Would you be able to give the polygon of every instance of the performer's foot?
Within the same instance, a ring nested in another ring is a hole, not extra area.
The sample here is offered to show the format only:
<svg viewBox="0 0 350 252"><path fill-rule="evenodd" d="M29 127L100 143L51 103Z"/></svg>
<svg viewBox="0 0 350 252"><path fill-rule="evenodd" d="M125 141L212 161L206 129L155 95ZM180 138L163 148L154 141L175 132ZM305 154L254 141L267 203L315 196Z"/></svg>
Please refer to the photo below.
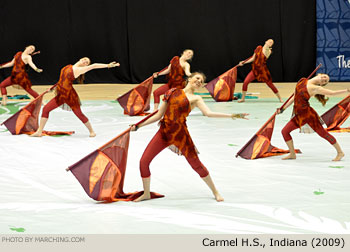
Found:
<svg viewBox="0 0 350 252"><path fill-rule="evenodd" d="M96 135L96 133L94 132L90 132L89 138L90 137L95 137Z"/></svg>
<svg viewBox="0 0 350 252"><path fill-rule="evenodd" d="M331 161L339 161L344 157L344 153L342 152L338 153L337 156Z"/></svg>
<svg viewBox="0 0 350 252"><path fill-rule="evenodd" d="M242 99L237 101L240 103L246 102L244 101L246 100Z"/></svg>
<svg viewBox="0 0 350 252"><path fill-rule="evenodd" d="M139 202L144 200L148 200L152 198L151 197L150 193L146 194L144 192L141 196L134 200L132 201L137 202Z"/></svg>
<svg viewBox="0 0 350 252"><path fill-rule="evenodd" d="M296 155L294 154L289 154L289 155L281 159L284 160L296 159Z"/></svg>
<svg viewBox="0 0 350 252"><path fill-rule="evenodd" d="M2 101L1 104L2 106L6 106L7 105L6 101Z"/></svg>
<svg viewBox="0 0 350 252"><path fill-rule="evenodd" d="M28 136L35 137L41 137L42 136L42 132L38 132L38 131Z"/></svg>
<svg viewBox="0 0 350 252"><path fill-rule="evenodd" d="M283 103L283 100L281 99L279 99L280 103Z"/></svg>
<svg viewBox="0 0 350 252"><path fill-rule="evenodd" d="M216 201L220 202L224 201L224 198L217 192L215 193L214 194Z"/></svg>

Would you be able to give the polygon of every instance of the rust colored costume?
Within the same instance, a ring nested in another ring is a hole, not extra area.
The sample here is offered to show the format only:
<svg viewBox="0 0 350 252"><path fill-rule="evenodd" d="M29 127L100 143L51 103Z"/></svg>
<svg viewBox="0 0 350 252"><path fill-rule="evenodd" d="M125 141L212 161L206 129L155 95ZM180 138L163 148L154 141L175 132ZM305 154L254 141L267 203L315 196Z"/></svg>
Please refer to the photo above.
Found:
<svg viewBox="0 0 350 252"><path fill-rule="evenodd" d="M7 95L6 87L13 85L16 88L22 88L35 98L39 96L40 95L31 88L32 84L25 69L26 64L23 61L21 57L22 56L22 52L17 52L15 56L14 57L14 65L12 71L11 76L4 80L0 85L2 95Z"/></svg>
<svg viewBox="0 0 350 252"><path fill-rule="evenodd" d="M307 79L303 78L296 85L294 102L293 115L294 115L290 122L286 125L282 131L283 136L286 142L292 139L289 133L297 128L301 128L303 125L307 124L317 133L324 138L333 145L337 142L333 136L332 136L325 130L320 122L320 118L316 111L310 106L309 102L310 96L307 89Z"/></svg>
<svg viewBox="0 0 350 252"><path fill-rule="evenodd" d="M173 88L177 88L181 89L184 88L185 81L184 78L185 73L180 63L180 58L177 56L176 56L170 61L171 67L170 72L168 75L168 83L167 83L170 89Z"/></svg>
<svg viewBox="0 0 350 252"><path fill-rule="evenodd" d="M75 78L74 75L73 71L73 67L72 65L68 65L61 69L60 78L57 84L56 91L56 103L60 105L63 104L67 104L72 110L80 107L80 101L79 97L77 93L73 87L73 82Z"/></svg>
<svg viewBox="0 0 350 252"><path fill-rule="evenodd" d="M255 55L255 59L252 64L252 70L246 77L243 84L242 89L243 91L247 91L249 83L256 79L261 82L265 82L272 90L275 94L279 92L278 91L272 81L271 75L267 67L266 63L267 59L262 50L263 48L262 46L258 46L254 51Z"/></svg>
<svg viewBox="0 0 350 252"><path fill-rule="evenodd" d="M169 89L173 88L177 88L181 89L184 88L185 83L185 79L184 78L185 72L182 67L180 63L179 56L174 56L170 62L171 67L170 68L170 73L167 75L168 83L160 87L153 92L154 98L154 102L159 104L160 100L160 95L162 95L166 93Z"/></svg>
<svg viewBox="0 0 350 252"><path fill-rule="evenodd" d="M45 105L43 109L42 117L49 118L49 113L53 110L60 106L64 109L68 110L72 110L75 115L84 123L88 122L88 118L81 112L80 105L80 100L75 90L72 85L75 78L73 71L73 65L68 65L61 69L60 78L56 85L57 85L56 90L56 96ZM68 109L65 105L69 105Z"/></svg>
<svg viewBox="0 0 350 252"><path fill-rule="evenodd" d="M14 65L12 71L11 77L11 81L13 84L17 84L21 86L24 89L30 89L32 85L31 81L30 81L27 73L25 70L25 65L26 65L23 61L21 57L22 56L22 52L17 52L15 56L14 57Z"/></svg>
<svg viewBox="0 0 350 252"><path fill-rule="evenodd" d="M252 70L256 79L261 82L272 82L271 74L270 73L267 67L266 63L267 59L263 52L263 48L262 46L258 46L255 50L254 52L255 54L255 59L252 64Z"/></svg>
<svg viewBox="0 0 350 252"><path fill-rule="evenodd" d="M167 108L163 118L160 122L160 129L147 147L141 159L140 163L141 177L150 177L149 165L152 160L160 151L169 146L170 149L178 154L184 155L192 167L201 177L205 177L209 174L206 168L199 160L196 149L188 131L186 123L186 118L191 111L191 106L183 90L181 89L171 89L164 95L164 99L167 103Z"/></svg>

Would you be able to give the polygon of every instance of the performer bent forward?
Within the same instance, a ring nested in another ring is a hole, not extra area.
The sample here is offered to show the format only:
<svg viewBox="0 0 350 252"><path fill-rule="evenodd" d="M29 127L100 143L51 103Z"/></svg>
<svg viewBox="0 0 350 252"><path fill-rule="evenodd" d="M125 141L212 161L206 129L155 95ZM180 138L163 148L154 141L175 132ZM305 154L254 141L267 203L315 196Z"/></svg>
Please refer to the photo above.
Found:
<svg viewBox="0 0 350 252"><path fill-rule="evenodd" d="M188 78L186 87L182 89L173 88L166 93L164 97L164 101L160 107L159 111L153 116L138 126L132 125L131 130L135 131L139 128L160 120L160 128L146 148L140 161L140 169L145 193L134 201L140 201L150 199L150 173L149 166L154 157L167 147L178 154L184 155L191 166L199 175L209 187L214 195L217 201L222 201L224 200L217 190L206 168L201 162L198 157L196 148L187 129L186 118L193 108L197 107L202 111L203 115L210 117L245 118L249 114L229 114L213 112L207 107L202 98L198 95L194 95L194 91L203 85L205 76L201 73L195 72Z"/></svg>
<svg viewBox="0 0 350 252"><path fill-rule="evenodd" d="M259 45L255 50L253 56L247 62L241 61L238 66L242 66L246 63L252 63L252 69L246 77L243 84L242 89L242 98L237 102L244 102L245 98L248 88L249 83L256 79L261 82L265 82L271 89L276 95L280 102L283 102L279 93L279 92L273 83L271 75L267 67L266 62L270 56L272 52L272 47L274 43L273 39L268 39L263 46Z"/></svg>
<svg viewBox="0 0 350 252"><path fill-rule="evenodd" d="M80 108L80 101L79 97L77 93L73 87L73 81L80 76L93 69L108 68L119 66L121 64L114 62L107 64L95 63L90 66L90 58L84 57L77 62L73 65L67 65L61 69L60 78L57 83L56 90L56 96L52 99L45 105L43 109L39 127L37 131L30 136L36 137L40 137L49 117L49 113L53 110L62 105L64 109L73 110L73 113L80 119L90 132L90 137L95 137L96 135L88 119L82 112ZM64 105L68 105L69 109L68 107Z"/></svg>
<svg viewBox="0 0 350 252"><path fill-rule="evenodd" d="M7 105L7 92L6 88L9 86L14 85L24 89L32 96L35 98L38 96L38 93L32 89L32 84L25 69L27 64L37 72L41 73L43 70L36 67L32 60L32 55L40 52L35 52L35 45L28 45L23 52L17 52L12 61L11 61L0 66L0 70L2 68L12 67L13 66L11 75L3 81L0 85L2 96L2 105Z"/></svg>
<svg viewBox="0 0 350 252"><path fill-rule="evenodd" d="M168 74L167 79L168 77L168 83L163 85L155 90L153 93L154 99L154 110L157 110L160 102L160 96L166 93L169 89L174 88L184 88L185 80L183 75L190 76L191 74L190 69L190 65L188 62L193 58L194 52L190 49L185 49L180 57L176 56L172 58L169 65L167 69L161 72L157 72L153 74L153 77L156 78L160 75Z"/></svg>
<svg viewBox="0 0 350 252"><path fill-rule="evenodd" d="M350 92L350 89L333 91L323 88L329 81L329 76L325 74L318 74L317 76L309 80L303 78L297 83L294 95L281 110L277 109L277 113L281 113L294 102L293 117L286 125L283 129L282 132L283 137L289 149L290 153L289 155L283 158L283 160L290 159L296 159L296 154L295 154L293 141L290 132L307 124L319 135L330 143L336 150L337 154L333 161L339 161L344 157L344 153L334 137L327 132L323 127L320 121L321 120L319 116L309 103L309 99L314 95L324 106L328 99L325 99L325 95L329 96L343 94Z"/></svg>

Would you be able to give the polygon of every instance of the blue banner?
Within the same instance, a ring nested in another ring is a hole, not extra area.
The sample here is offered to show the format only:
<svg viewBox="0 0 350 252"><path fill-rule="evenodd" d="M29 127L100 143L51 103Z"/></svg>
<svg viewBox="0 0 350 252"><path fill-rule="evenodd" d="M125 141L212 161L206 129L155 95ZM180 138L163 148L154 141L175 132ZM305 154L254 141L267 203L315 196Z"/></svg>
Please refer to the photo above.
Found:
<svg viewBox="0 0 350 252"><path fill-rule="evenodd" d="M332 81L350 81L350 0L317 0L316 14L317 22L317 58L316 65L321 62L323 66L318 72L327 73Z"/></svg>

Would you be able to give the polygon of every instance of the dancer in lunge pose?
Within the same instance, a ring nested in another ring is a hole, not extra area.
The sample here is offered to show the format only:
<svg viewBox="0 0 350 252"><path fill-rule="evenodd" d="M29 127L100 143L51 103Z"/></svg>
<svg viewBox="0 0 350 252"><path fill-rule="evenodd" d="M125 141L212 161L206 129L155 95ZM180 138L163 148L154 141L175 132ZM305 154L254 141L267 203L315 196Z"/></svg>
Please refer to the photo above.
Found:
<svg viewBox="0 0 350 252"><path fill-rule="evenodd" d="M174 88L178 88L182 89L185 85L185 80L184 76L191 76L190 68L190 64L188 62L193 58L194 52L190 49L185 49L182 54L181 57L177 56L173 57L167 69L161 72L157 72L153 74L153 77L156 78L161 75L169 74L167 75L168 80L167 84L163 85L157 89L153 92L154 100L154 110L157 110L160 102L160 96L166 93L169 89Z"/></svg>
<svg viewBox="0 0 350 252"><path fill-rule="evenodd" d="M330 143L336 150L337 154L333 161L339 161L345 156L340 146L334 137L327 132L323 127L320 121L321 120L318 114L309 104L309 99L314 95L324 106L328 99L325 98L325 95L329 96L349 93L350 89L334 91L323 88L329 81L329 76L325 74L319 74L310 80L303 78L297 83L294 95L286 104L282 109L278 109L276 113L281 113L294 102L293 113L293 117L282 130L282 134L290 152L288 156L284 157L283 160L290 159L296 159L296 154L295 154L293 141L290 132L307 124L319 135Z"/></svg>
<svg viewBox="0 0 350 252"><path fill-rule="evenodd" d="M263 46L259 45L255 50L253 56L246 62L242 61L238 64L242 66L247 63L252 63L252 69L246 77L243 84L242 89L242 98L237 102L244 102L245 98L248 88L249 83L256 79L261 82L265 82L272 90L278 98L280 102L283 102L279 93L279 92L275 86L272 81L271 75L267 67L266 62L270 56L272 52L272 47L274 43L273 39L268 39Z"/></svg>
<svg viewBox="0 0 350 252"><path fill-rule="evenodd" d="M171 89L165 94L162 105L156 114L137 126L132 125L131 130L135 131L139 128L160 120L160 128L145 150L140 161L140 168L144 191L142 195L134 201L140 201L150 199L150 173L149 166L154 157L167 147L178 154L185 156L191 167L195 170L208 186L211 190L214 196L217 201L224 201L223 197L220 195L213 182L206 167L202 164L198 157L196 148L187 129L186 118L193 108L197 107L202 111L203 115L210 117L237 118L241 118L245 119L248 114L244 113L236 114L231 114L212 112L206 105L201 97L194 94L195 90L203 86L205 76L201 73L196 72L191 74L187 81L187 86L183 89L179 89L175 88Z"/></svg>
<svg viewBox="0 0 350 252"><path fill-rule="evenodd" d="M36 67L32 60L32 55L39 53L40 52L35 52L35 45L28 45L23 52L19 51L10 62L0 65L0 69L3 68L13 67L12 70L11 76L2 81L0 85L2 96L2 100L1 104L5 106L7 103L7 92L6 87L13 85L22 88L28 92L32 97L36 98L39 94L31 88L32 84L25 69L27 64L37 72L41 73L43 70Z"/></svg>
<svg viewBox="0 0 350 252"><path fill-rule="evenodd" d="M79 97L77 93L73 87L73 81L80 76L91 70L95 69L106 68L110 68L120 66L120 63L112 62L108 64L96 63L90 65L90 58L84 57L77 62L73 65L67 65L61 69L60 78L56 85L56 96L52 99L44 106L40 123L38 130L30 136L37 137L42 137L42 132L49 117L49 113L53 110L60 106L64 108L69 110L73 110L73 113L80 119L90 132L90 137L95 137L96 135L88 119L82 112L80 108L80 101Z"/></svg>

